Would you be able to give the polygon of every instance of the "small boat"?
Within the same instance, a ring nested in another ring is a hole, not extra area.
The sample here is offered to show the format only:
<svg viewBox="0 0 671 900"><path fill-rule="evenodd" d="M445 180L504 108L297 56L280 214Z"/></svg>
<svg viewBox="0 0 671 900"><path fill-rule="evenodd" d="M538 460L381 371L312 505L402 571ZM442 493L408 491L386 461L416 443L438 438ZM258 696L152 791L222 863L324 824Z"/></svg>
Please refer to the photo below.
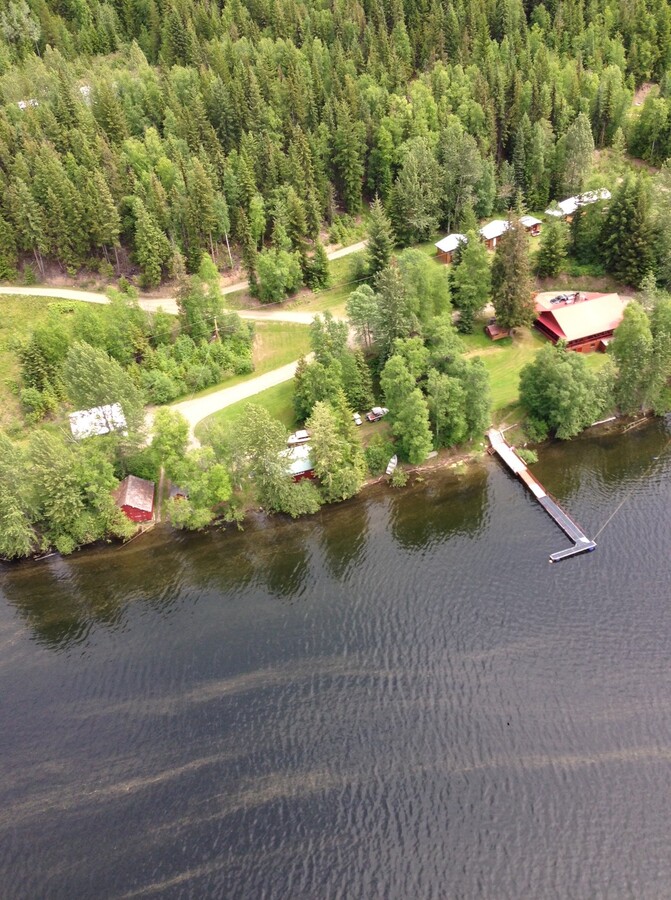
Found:
<svg viewBox="0 0 671 900"><path fill-rule="evenodd" d="M386 475L389 476L393 474L396 468L398 463L398 458L395 454L390 460L387 466L386 471Z"/></svg>

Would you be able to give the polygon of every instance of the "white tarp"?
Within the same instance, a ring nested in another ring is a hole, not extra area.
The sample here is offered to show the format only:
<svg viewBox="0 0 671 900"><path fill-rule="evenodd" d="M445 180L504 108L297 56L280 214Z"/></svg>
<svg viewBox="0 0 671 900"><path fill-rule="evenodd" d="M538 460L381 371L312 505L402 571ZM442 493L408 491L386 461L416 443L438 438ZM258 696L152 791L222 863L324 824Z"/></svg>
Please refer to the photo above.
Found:
<svg viewBox="0 0 671 900"><path fill-rule="evenodd" d="M81 439L96 435L101 435L116 431L126 431L127 425L123 410L119 402L90 409L73 412L69 417L71 432L76 439Z"/></svg>

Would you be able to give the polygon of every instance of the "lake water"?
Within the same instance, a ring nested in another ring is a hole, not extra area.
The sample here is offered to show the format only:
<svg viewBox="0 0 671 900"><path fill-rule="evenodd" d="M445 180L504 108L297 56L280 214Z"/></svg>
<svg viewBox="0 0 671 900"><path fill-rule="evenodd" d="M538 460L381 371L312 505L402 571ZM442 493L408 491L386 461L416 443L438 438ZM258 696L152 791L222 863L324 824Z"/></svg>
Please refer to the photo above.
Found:
<svg viewBox="0 0 671 900"><path fill-rule="evenodd" d="M127 546L5 569L0 584L0 897L7 898L151 897L296 898L668 898L671 894L671 602L671 456L667 427L662 422L619 438L586 439L544 449L535 473L592 537L615 511L595 552L551 567L547 554L567 546L567 539L516 481L490 459L462 474L440 472L401 492L376 487L361 498L302 522L257 522L241 533L218 532L169 540L157 531Z"/></svg>

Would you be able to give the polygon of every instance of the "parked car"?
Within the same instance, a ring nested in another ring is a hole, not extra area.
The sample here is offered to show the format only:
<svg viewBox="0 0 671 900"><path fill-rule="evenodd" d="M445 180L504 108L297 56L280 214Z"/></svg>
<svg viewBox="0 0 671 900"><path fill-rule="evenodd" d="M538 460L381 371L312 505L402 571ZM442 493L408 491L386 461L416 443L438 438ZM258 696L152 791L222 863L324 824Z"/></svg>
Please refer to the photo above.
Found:
<svg viewBox="0 0 671 900"><path fill-rule="evenodd" d="M353 414L353 420L355 425L357 426L361 426L363 422L361 415L357 412L356 412L354 413Z"/></svg>
<svg viewBox="0 0 671 900"><path fill-rule="evenodd" d="M368 422L375 422L385 416L390 411L386 408L378 407L373 407L366 415L365 417Z"/></svg>
<svg viewBox="0 0 671 900"><path fill-rule="evenodd" d="M310 438L310 433L306 430L298 430L287 438L287 443L290 447L300 445L308 442Z"/></svg>

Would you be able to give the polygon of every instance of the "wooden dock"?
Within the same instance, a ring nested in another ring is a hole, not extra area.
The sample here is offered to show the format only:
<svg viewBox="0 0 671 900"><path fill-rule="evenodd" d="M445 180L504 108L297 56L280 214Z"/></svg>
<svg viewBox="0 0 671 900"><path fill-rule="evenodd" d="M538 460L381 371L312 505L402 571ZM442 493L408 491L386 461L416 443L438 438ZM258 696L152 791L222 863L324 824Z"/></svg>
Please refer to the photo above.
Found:
<svg viewBox="0 0 671 900"><path fill-rule="evenodd" d="M583 553L592 551L597 547L596 543L588 538L581 529L547 493L541 484L531 473L526 464L506 441L501 431L492 428L486 433L492 449L512 472L519 477L554 521L573 542L573 546L550 555L550 562L556 562Z"/></svg>

